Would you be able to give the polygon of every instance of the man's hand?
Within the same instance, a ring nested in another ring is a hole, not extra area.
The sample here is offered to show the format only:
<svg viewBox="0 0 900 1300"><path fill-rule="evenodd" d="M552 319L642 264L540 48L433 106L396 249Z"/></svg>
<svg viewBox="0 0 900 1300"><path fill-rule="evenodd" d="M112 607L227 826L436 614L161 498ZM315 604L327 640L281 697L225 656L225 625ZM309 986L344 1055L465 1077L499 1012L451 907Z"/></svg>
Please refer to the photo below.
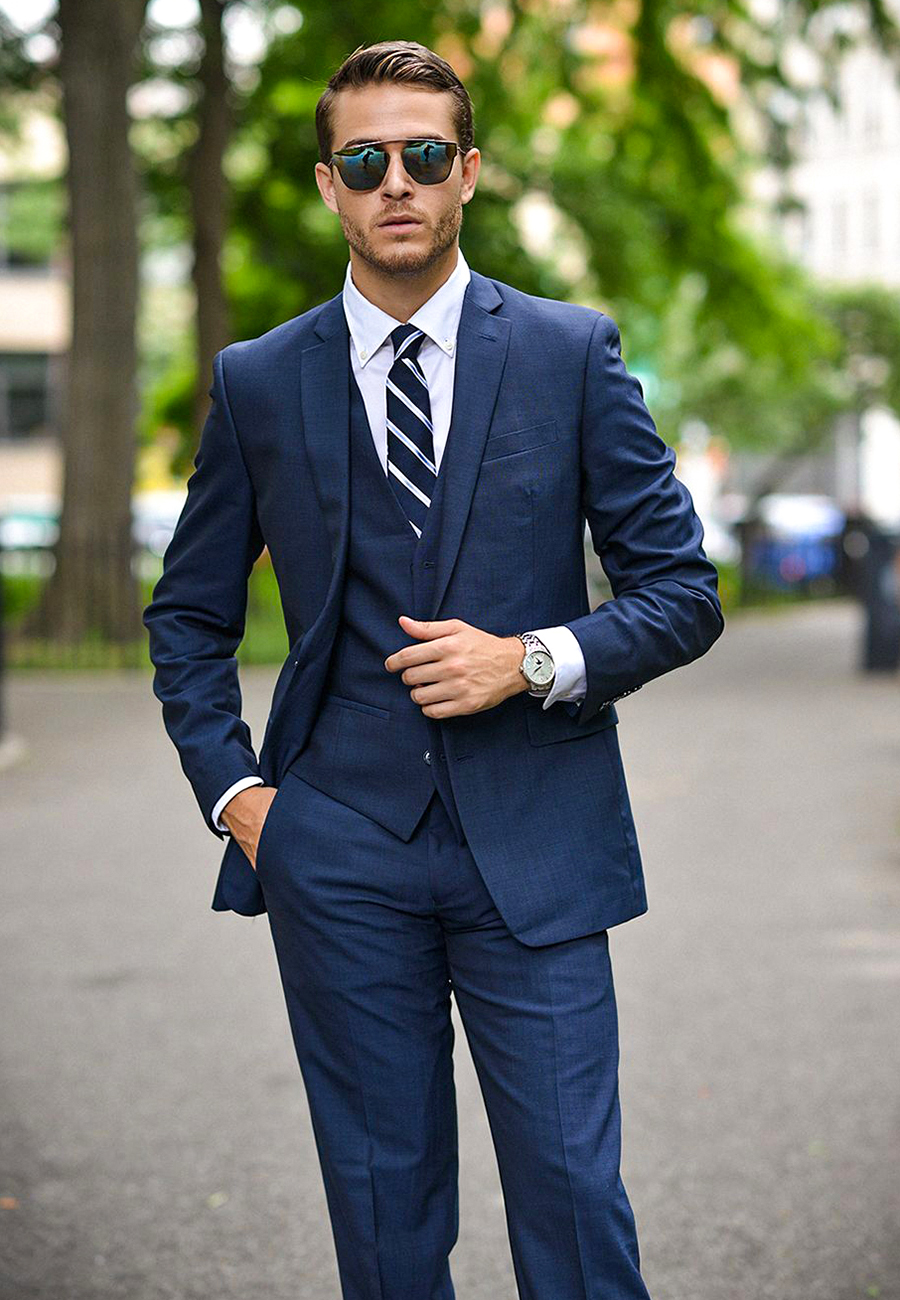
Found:
<svg viewBox="0 0 900 1300"><path fill-rule="evenodd" d="M385 660L386 670L401 673L401 680L411 687L410 696L426 716L438 719L477 712L494 707L510 696L528 689L528 682L518 670L526 652L523 643L517 636L498 637L459 620L420 621L401 615L398 621L408 634L420 639L420 643L400 649Z"/></svg>
<svg viewBox="0 0 900 1300"><path fill-rule="evenodd" d="M274 798L278 788L258 785L239 791L226 805L219 817L240 845L255 871L256 867L256 851L262 828L268 814L269 807Z"/></svg>

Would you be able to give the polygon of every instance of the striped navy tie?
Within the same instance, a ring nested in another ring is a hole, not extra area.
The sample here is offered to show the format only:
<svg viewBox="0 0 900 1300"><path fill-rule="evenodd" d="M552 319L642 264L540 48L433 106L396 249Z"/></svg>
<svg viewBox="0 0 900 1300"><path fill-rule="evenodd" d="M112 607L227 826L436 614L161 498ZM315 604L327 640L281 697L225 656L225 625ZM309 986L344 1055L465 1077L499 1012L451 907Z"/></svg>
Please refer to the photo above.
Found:
<svg viewBox="0 0 900 1300"><path fill-rule="evenodd" d="M433 430L427 380L417 355L425 334L415 326L403 324L392 331L390 336L394 347L394 360L387 378L386 396L388 481L417 536L421 535L427 511L432 499L437 472L433 442Z"/></svg>

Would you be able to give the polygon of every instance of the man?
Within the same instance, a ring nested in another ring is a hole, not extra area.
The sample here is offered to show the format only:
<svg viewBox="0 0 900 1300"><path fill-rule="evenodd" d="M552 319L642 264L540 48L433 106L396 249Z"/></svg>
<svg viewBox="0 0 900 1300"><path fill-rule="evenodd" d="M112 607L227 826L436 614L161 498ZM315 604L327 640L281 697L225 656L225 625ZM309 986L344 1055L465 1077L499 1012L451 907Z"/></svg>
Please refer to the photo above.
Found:
<svg viewBox="0 0 900 1300"><path fill-rule="evenodd" d="M701 549L703 530L644 403L640 384L624 369L617 326L604 312L530 296L469 269L458 245L463 205L473 198L480 164L468 95L447 62L412 41L360 47L333 76L317 108L319 194L339 219L351 253L342 293L257 339L231 344L216 356L208 415L186 501L146 618L166 725L211 831L228 838L212 908L267 914L317 1141L344 1300L446 1300L454 1295L448 1260L458 1229L456 1122L450 996L455 996L479 1076L496 1150L519 1295L534 1300L646 1300L632 1211L619 1173L618 1037L607 930L647 910L642 868L617 739L615 700L703 654L723 631L715 570ZM242 718L234 653L244 632L247 576L265 544L275 566L291 647L277 682L259 759ZM591 612L584 569L585 518L614 596Z"/></svg>

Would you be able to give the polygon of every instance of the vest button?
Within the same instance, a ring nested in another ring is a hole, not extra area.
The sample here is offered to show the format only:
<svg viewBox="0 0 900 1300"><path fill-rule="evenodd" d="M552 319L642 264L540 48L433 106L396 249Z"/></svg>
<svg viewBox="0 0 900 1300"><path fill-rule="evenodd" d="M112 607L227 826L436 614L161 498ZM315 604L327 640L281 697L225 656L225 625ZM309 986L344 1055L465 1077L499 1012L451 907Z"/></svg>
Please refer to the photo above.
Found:
<svg viewBox="0 0 900 1300"><path fill-rule="evenodd" d="M430 751L426 750L423 755L424 761L429 764L431 763L431 758Z"/></svg>

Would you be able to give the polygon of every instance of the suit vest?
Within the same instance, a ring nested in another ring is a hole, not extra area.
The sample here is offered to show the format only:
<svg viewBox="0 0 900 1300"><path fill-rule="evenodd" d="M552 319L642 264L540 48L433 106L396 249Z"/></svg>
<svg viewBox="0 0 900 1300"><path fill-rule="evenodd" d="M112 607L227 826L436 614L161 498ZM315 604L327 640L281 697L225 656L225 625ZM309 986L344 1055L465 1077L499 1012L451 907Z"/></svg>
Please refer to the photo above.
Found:
<svg viewBox="0 0 900 1300"><path fill-rule="evenodd" d="M439 536L444 476L439 470L421 537L417 537L389 483L374 444L362 395L350 366L350 534L340 622L334 640L319 707L307 744L290 768L310 784L378 822L408 842L435 792L443 801L461 844L465 839L449 779L441 721L424 716L399 674L383 667L386 657L412 642L397 620L401 613L416 618L429 618L434 589L436 549Z"/></svg>

